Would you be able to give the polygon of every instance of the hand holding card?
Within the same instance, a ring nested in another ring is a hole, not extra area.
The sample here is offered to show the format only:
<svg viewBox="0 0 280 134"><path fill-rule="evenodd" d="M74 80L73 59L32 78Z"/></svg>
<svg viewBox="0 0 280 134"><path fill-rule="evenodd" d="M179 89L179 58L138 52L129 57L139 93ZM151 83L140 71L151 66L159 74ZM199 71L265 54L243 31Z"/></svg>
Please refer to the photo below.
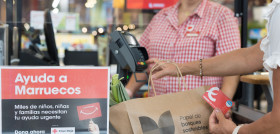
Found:
<svg viewBox="0 0 280 134"><path fill-rule="evenodd" d="M232 102L232 100L227 97L219 88L215 86L212 86L204 93L203 97L214 109L217 108L219 108L223 113L224 114L225 114L231 109L234 104L234 102Z"/></svg>

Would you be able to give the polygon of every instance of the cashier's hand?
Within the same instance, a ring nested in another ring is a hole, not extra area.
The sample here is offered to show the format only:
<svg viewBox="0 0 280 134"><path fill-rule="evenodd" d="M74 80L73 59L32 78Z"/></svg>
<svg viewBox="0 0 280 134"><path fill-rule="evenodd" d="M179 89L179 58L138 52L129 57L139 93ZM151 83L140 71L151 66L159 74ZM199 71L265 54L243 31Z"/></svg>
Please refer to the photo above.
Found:
<svg viewBox="0 0 280 134"><path fill-rule="evenodd" d="M89 132L92 134L100 134L98 125L96 124L91 120L89 122Z"/></svg>
<svg viewBox="0 0 280 134"><path fill-rule="evenodd" d="M155 79L159 79L165 76L177 76L177 69L175 65L173 65L177 63L175 63L171 64L171 62L165 61L161 61L157 59L150 59L145 62L148 64L152 64L153 66L155 65L159 65L158 67L153 70L149 70L154 72L151 73L153 73L152 78ZM177 65L180 69L180 65L178 64Z"/></svg>
<svg viewBox="0 0 280 134"><path fill-rule="evenodd" d="M148 66L148 68L146 70L147 73L149 74L151 70L151 68L160 60L153 58L151 59L149 59L145 61Z"/></svg>
<svg viewBox="0 0 280 134"><path fill-rule="evenodd" d="M212 134L231 134L236 126L236 124L230 119L226 119L222 112L218 109L215 109L212 113L209 118L209 132Z"/></svg>

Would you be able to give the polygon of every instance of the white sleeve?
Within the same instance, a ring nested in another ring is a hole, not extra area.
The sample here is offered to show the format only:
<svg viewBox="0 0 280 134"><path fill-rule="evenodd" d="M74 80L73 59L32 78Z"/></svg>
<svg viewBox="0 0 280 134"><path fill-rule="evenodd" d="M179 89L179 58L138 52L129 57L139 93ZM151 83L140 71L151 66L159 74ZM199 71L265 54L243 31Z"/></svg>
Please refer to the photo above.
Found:
<svg viewBox="0 0 280 134"><path fill-rule="evenodd" d="M280 21L280 4L278 4L273 13L271 17L271 18L268 29L269 35L269 44L268 57L265 59L264 64L265 68L269 70L275 69L278 67L280 67L280 25L279 27Z"/></svg>

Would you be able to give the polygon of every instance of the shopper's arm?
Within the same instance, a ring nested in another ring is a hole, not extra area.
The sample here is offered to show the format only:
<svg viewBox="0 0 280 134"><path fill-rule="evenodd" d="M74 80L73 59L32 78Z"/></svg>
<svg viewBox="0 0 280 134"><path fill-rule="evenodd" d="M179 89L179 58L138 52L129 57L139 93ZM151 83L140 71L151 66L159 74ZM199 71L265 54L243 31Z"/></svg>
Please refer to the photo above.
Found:
<svg viewBox="0 0 280 134"><path fill-rule="evenodd" d="M273 77L272 81L273 81L274 96L274 100L272 112L270 112L258 120L250 124L245 125L240 128L238 134L275 134L280 132L280 126L279 128L280 122L280 111L279 113L280 107L280 68L278 67L277 69L273 70ZM210 133L216 133L214 134L225 133L231 133L235 130L233 129L238 127L230 120L226 119L222 113L219 109L215 109L213 113L211 115L209 119L209 129Z"/></svg>
<svg viewBox="0 0 280 134"><path fill-rule="evenodd" d="M223 81L221 89L225 95L231 99L233 99L233 97L235 94L239 81L239 76L227 76L223 78Z"/></svg>
<svg viewBox="0 0 280 134"><path fill-rule="evenodd" d="M202 65L203 75L206 76L227 76L243 74L247 74L258 70L263 68L263 64L262 56L263 58L263 53L260 49L260 45L261 41L257 44L248 48L243 48L227 53L207 59L202 60ZM183 75L195 75L199 76L200 74L200 65L199 61L195 61L193 62L178 64L178 65ZM166 64L158 68L157 72L154 73L153 77L155 80L168 75L171 76L177 76L176 69L173 64ZM150 59L147 63L153 63L158 61L155 59Z"/></svg>
<svg viewBox="0 0 280 134"><path fill-rule="evenodd" d="M203 75L210 76L227 76L232 75L245 74L253 72L263 68L263 64L262 56L263 58L263 53L260 49L260 41L259 43L251 47L247 48L242 48L225 54L221 55L208 59L203 60L202 62L203 68L202 66L203 71ZM195 62L191 64L186 63L182 69L183 74L188 74L199 75L200 71L199 64L199 62ZM188 69L190 68L191 70Z"/></svg>
<svg viewBox="0 0 280 134"><path fill-rule="evenodd" d="M279 66L277 70L276 68L273 72L273 82L274 96L274 100L272 112L269 113L260 119L248 125L246 125L240 129L239 133L242 134L250 134L248 133L255 134L275 134L280 132L280 109L280 70Z"/></svg>

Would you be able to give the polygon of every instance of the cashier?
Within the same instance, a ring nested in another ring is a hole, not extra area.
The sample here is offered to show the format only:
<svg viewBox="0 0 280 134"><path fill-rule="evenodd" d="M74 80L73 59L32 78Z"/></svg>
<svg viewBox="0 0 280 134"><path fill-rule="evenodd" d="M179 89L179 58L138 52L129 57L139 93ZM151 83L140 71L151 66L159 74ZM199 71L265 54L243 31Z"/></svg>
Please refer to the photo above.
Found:
<svg viewBox="0 0 280 134"><path fill-rule="evenodd" d="M192 62L201 59L205 59L235 50L240 48L240 36L238 26L238 20L234 17L234 13L228 8L217 3L207 0L179 0L179 2L172 6L161 10L160 12L155 15L145 30L139 42L143 46L147 49L149 57L164 60L171 60L178 63ZM203 77L202 80L199 76L187 75L183 77L187 86L185 88L182 81L180 86L177 77L166 77L153 81L157 95L163 94L167 94L185 90L189 90L197 88L201 86L210 85L218 85L229 98L232 98L236 90L239 79L239 76L217 77ZM141 86L146 83L137 83L135 80L133 75L126 86L128 94L132 97L134 93L138 91ZM143 74L137 74L137 79L145 79L147 75ZM149 92L150 96L153 96L153 92ZM184 87L180 89L179 87ZM149 68L151 68L150 64Z"/></svg>

